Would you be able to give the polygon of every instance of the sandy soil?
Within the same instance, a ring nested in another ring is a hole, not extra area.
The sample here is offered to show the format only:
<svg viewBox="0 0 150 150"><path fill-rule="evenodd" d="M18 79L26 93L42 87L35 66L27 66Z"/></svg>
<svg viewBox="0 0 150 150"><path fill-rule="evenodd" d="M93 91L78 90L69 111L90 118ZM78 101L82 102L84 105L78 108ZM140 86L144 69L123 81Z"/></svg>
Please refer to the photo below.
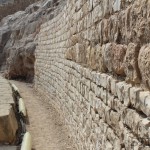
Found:
<svg viewBox="0 0 150 150"><path fill-rule="evenodd" d="M19 88L21 95L25 101L25 105L26 105L29 118L29 122L28 129L32 136L33 149L36 150L76 150L70 137L66 127L63 120L65 120L60 116L61 112L58 112L52 105L48 104L47 103L46 101L41 99L34 91L31 84L29 84L17 81L10 81L13 82Z"/></svg>

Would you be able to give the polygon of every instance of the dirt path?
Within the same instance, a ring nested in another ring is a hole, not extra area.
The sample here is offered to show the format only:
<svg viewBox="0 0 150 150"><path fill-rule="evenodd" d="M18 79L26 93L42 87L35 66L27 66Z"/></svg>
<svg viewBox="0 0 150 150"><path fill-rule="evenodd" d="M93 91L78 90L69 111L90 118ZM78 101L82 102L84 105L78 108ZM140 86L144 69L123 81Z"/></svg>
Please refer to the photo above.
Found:
<svg viewBox="0 0 150 150"><path fill-rule="evenodd" d="M23 98L25 102L26 107L27 107L30 125L28 126L28 130L29 130L32 136L32 140L34 150L75 150L69 135L60 115L52 105L48 104L36 95L36 94L32 88L32 85L16 81L10 81L14 83L15 83L17 87L18 87Z"/></svg>

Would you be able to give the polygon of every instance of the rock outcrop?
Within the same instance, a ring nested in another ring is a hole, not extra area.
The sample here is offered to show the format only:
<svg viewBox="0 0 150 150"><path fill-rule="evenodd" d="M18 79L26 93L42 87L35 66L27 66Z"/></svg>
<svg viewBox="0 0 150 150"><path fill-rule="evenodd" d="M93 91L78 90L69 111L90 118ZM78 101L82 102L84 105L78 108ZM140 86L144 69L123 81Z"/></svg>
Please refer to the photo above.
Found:
<svg viewBox="0 0 150 150"><path fill-rule="evenodd" d="M138 62L141 75L142 79L142 81L150 90L150 44L143 46L140 50L139 56L138 58Z"/></svg>
<svg viewBox="0 0 150 150"><path fill-rule="evenodd" d="M18 11L22 11L23 10L33 3L34 3L40 0L25 0L27 1L21 0L0 0L0 20L5 17L14 13Z"/></svg>
<svg viewBox="0 0 150 150"><path fill-rule="evenodd" d="M32 81L34 74L34 65L35 59L34 52L37 44L36 39L36 37L40 29L40 25L46 21L53 18L59 11L57 12L54 11L57 6L60 3L55 0L51 0L47 1L43 1L35 3L31 5L24 11L20 11L12 15L10 15L2 19L0 23L0 71L4 71L5 77L10 78L15 78L19 77L27 79L31 81Z"/></svg>

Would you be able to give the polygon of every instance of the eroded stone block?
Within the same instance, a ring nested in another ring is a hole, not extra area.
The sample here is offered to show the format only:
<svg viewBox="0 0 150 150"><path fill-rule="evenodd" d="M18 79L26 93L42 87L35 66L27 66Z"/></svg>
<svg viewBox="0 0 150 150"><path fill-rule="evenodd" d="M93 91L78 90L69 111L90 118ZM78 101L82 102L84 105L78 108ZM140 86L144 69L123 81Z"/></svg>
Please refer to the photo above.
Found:
<svg viewBox="0 0 150 150"><path fill-rule="evenodd" d="M134 44L135 43L130 43L127 48L127 50L124 61L125 73L127 77L126 78L127 81L133 83L139 83L140 81L140 75L138 65L138 59L139 49L138 45Z"/></svg>
<svg viewBox="0 0 150 150"><path fill-rule="evenodd" d="M141 111L149 117L150 115L150 92L148 91L142 91L144 92L140 92L139 95L139 100L138 98L139 102L139 107Z"/></svg>
<svg viewBox="0 0 150 150"><path fill-rule="evenodd" d="M0 143L4 144L6 143L13 144L11 143L15 142L16 138L16 132L18 128L17 120L16 119L13 108L10 104L0 104Z"/></svg>
<svg viewBox="0 0 150 150"><path fill-rule="evenodd" d="M141 73L143 82L146 86L146 87L150 88L150 58L149 60L150 56L150 44L145 46L144 46L140 49L139 58L138 56L138 61L140 72Z"/></svg>
<svg viewBox="0 0 150 150"><path fill-rule="evenodd" d="M121 7L121 0L114 0L113 8L114 12L119 11L120 11Z"/></svg>

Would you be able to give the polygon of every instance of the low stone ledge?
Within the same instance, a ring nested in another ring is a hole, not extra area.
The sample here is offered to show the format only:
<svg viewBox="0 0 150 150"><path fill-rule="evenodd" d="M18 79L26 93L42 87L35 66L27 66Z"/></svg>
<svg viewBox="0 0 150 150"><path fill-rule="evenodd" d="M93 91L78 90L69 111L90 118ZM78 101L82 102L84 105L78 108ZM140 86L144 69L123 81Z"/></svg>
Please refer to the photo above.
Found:
<svg viewBox="0 0 150 150"><path fill-rule="evenodd" d="M13 144L15 142L16 138L16 134L18 127L18 125L14 110L14 102L12 94L12 91L10 86L8 82L8 81L1 77L0 78L0 144Z"/></svg>

